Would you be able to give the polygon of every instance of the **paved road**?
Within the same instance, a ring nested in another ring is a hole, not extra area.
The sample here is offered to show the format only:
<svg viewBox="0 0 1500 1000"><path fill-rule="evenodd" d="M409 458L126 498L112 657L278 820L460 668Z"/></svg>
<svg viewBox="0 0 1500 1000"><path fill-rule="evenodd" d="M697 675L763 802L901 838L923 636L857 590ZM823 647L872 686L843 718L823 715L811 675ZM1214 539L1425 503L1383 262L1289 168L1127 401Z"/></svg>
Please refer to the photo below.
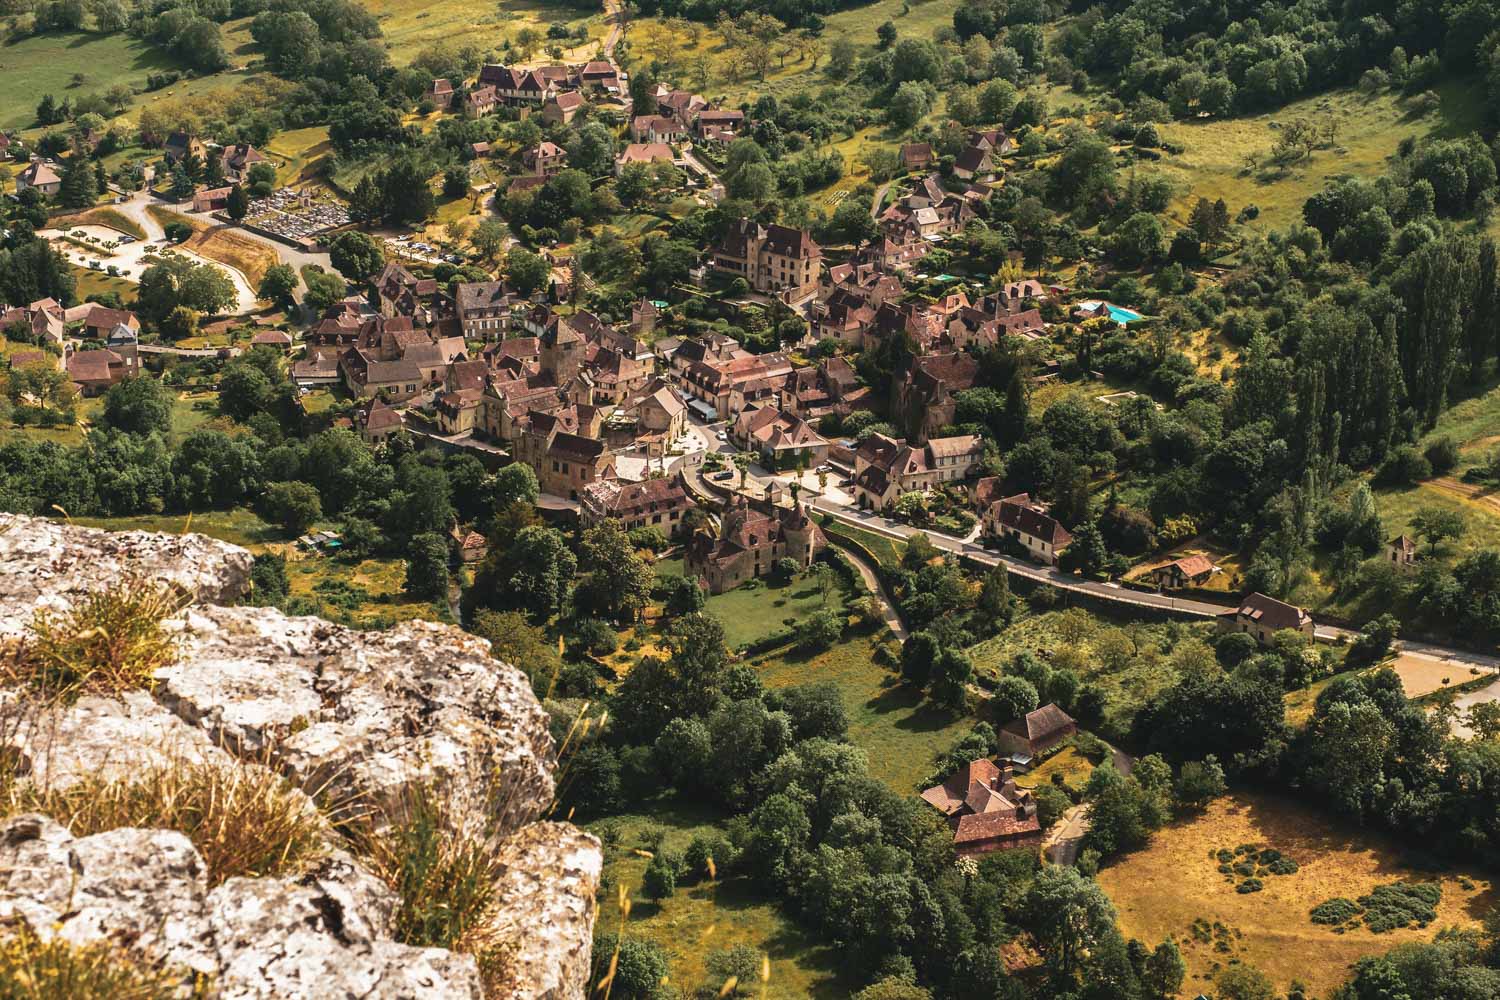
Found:
<svg viewBox="0 0 1500 1000"><path fill-rule="evenodd" d="M1162 594L1130 590L1116 584L1088 581L1014 557L987 550L972 542L960 540L935 532L925 532L937 548L968 557L983 565L1003 565L1012 574L1060 589L1130 606L1165 610L1190 617L1210 619L1229 609L1230 605L1220 605ZM1460 650L1418 641L1402 640L1396 644L1400 653L1500 674L1500 656ZM859 510L816 497L810 504L818 511L830 514L840 521L900 540L908 539L921 530L897 523L872 512ZM1319 639L1330 641L1353 637L1350 630L1328 625L1317 625L1316 634ZM1490 698L1500 698L1500 683L1484 690Z"/></svg>

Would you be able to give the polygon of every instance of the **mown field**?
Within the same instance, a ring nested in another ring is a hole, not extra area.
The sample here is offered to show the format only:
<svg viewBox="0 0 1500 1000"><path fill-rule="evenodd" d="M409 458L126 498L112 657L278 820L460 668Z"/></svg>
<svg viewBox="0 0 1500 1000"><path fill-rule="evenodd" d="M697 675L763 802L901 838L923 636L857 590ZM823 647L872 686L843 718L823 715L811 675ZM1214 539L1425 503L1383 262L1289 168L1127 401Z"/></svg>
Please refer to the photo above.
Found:
<svg viewBox="0 0 1500 1000"><path fill-rule="evenodd" d="M1282 991L1298 978L1310 987L1310 995L1325 996L1347 977L1348 967L1363 956L1381 953L1402 942L1430 939L1440 927L1475 927L1496 900L1491 881L1472 872L1432 871L1389 841L1364 831L1341 827L1293 801L1245 792L1217 801L1200 817L1179 821L1156 833L1150 846L1104 868L1097 878L1118 908L1120 926L1125 935L1154 943L1172 935L1181 947L1190 971L1183 996L1209 989L1213 970L1236 959L1260 967ZM1334 896L1357 898L1377 886L1398 881L1441 881L1443 893L1436 920L1426 929L1404 929L1377 935L1362 926L1342 934L1309 920L1309 909ZM1265 877L1263 891L1241 895L1219 870L1210 852L1250 843L1279 850L1301 866L1294 875ZM1194 921L1223 926L1223 948L1194 936Z"/></svg>
<svg viewBox="0 0 1500 1000"><path fill-rule="evenodd" d="M80 32L45 34L0 45L0 74L11 84L0 91L0 128L8 130L34 127L36 105L43 94L52 93L58 100L78 94L101 92L120 82L141 89L148 74L176 68L174 61L146 43L123 34L103 35ZM76 86L72 83L75 74L82 74L83 82Z"/></svg>

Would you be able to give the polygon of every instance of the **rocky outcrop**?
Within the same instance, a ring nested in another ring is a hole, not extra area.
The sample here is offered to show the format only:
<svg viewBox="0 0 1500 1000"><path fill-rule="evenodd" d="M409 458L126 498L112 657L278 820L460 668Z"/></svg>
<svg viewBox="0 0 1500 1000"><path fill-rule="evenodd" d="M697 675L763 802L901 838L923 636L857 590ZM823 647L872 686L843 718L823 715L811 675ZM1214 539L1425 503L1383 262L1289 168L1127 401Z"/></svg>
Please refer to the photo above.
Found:
<svg viewBox="0 0 1500 1000"><path fill-rule="evenodd" d="M206 603L233 603L249 591L252 556L244 549L198 534L173 535L136 531L118 533L0 512L0 619L0 639L19 635L38 609L66 611L81 597L113 581L130 576L171 584L198 601Z"/></svg>
<svg viewBox="0 0 1500 1000"><path fill-rule="evenodd" d="M370 933L380 925L362 916L360 911L389 912L394 903L388 890L369 879L328 890L323 879L234 878L209 891L202 857L179 831L120 829L77 839L47 817L22 815L0 823L0 923L23 921L40 937L60 936L76 946L105 941L124 943L164 969L181 973L187 982L195 972L209 976L217 997L245 1000L252 998L398 997L418 1000L482 1000L474 959L442 950L404 946Z"/></svg>
<svg viewBox="0 0 1500 1000"><path fill-rule="evenodd" d="M61 787L87 776L121 779L166 760L272 766L336 814L342 806L390 814L414 786L441 791L459 822L483 822L505 864L499 920L514 946L514 998L564 998L584 996L601 859L597 841L566 824L539 822L552 801L555 756L546 716L520 670L490 658L486 644L451 626L409 621L384 632L359 632L315 618L290 618L273 609L222 606L247 594L251 559L244 550L195 535L116 534L0 514L0 639L19 637L38 608L65 610L86 593L127 579L167 582L198 600L164 624L178 638L177 660L157 672L152 690L113 698L89 697L48 713L31 710L20 691L0 692L0 741L33 779ZM446 952L409 948L391 941L393 898L342 853L303 880L233 879L207 892L201 859L181 835L168 831L115 831L75 840L48 820L14 819L0 836L0 914L17 913L40 932L57 919L71 941L107 937L139 948L154 961L216 974L222 996L478 997L473 960ZM119 902L70 913L56 894L68 892L68 876L49 889L46 880L81 864L97 873L97 898Z"/></svg>

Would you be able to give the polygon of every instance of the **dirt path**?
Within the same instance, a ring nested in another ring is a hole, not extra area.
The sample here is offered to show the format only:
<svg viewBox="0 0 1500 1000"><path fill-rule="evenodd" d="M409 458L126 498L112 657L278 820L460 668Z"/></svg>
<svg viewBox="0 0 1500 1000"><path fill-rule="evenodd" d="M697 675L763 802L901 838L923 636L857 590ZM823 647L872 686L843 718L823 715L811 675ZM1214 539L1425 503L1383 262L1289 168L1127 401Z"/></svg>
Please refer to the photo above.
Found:
<svg viewBox="0 0 1500 1000"><path fill-rule="evenodd" d="M1446 476L1427 481L1423 484L1460 499L1475 503L1487 508L1496 514L1500 514L1500 490L1487 484L1468 483L1451 476Z"/></svg>
<svg viewBox="0 0 1500 1000"><path fill-rule="evenodd" d="M882 604L884 622L900 642L904 643L908 637L908 632L897 611L877 572L858 551L840 546L839 548L855 567L871 592Z"/></svg>

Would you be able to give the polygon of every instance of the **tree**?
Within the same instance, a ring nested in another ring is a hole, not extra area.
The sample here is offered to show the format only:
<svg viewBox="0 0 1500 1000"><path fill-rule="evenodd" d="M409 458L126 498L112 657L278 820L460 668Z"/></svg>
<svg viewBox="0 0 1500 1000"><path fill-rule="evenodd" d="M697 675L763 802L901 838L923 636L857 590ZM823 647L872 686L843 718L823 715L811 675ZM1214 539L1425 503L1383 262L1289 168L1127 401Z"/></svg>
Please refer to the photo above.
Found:
<svg viewBox="0 0 1500 1000"><path fill-rule="evenodd" d="M70 208L85 208L91 206L97 198L99 193L95 172L92 165L80 147L76 147L68 158L64 162L58 196L58 201L62 206Z"/></svg>
<svg viewBox="0 0 1500 1000"><path fill-rule="evenodd" d="M307 287L303 297L305 306L317 313L323 313L346 296L348 291L346 282L342 276L326 271L317 265L310 265L304 273L304 279Z"/></svg>
<svg viewBox="0 0 1500 1000"><path fill-rule="evenodd" d="M497 511L504 510L517 502L529 506L537 504L540 494L539 486L535 473L530 466L519 462L515 462L499 470L494 476L491 486L494 502L494 507Z"/></svg>
<svg viewBox="0 0 1500 1000"><path fill-rule="evenodd" d="M1154 997L1163 998L1177 996L1185 980L1187 969L1186 964L1175 941L1170 937L1154 949L1146 961L1141 974L1142 983Z"/></svg>
<svg viewBox="0 0 1500 1000"><path fill-rule="evenodd" d="M1047 865L1037 873L1022 902L1023 923L1032 933L1050 968L1064 977L1073 977L1088 954L1115 932L1116 913L1111 903L1097 884L1070 867Z"/></svg>
<svg viewBox="0 0 1500 1000"><path fill-rule="evenodd" d="M485 218L479 222L470 235L470 242L487 260L493 260L503 248L508 234L505 224L496 218Z"/></svg>
<svg viewBox="0 0 1500 1000"><path fill-rule="evenodd" d="M1275 1000L1276 994L1274 986L1264 973L1250 965L1240 963L1223 967L1215 976L1216 995L1221 1000Z"/></svg>
<svg viewBox="0 0 1500 1000"><path fill-rule="evenodd" d="M249 197L239 184L235 184L231 188L226 200L226 211L230 218L237 222L243 220L249 211Z"/></svg>
<svg viewBox="0 0 1500 1000"><path fill-rule="evenodd" d="M273 483L268 486L262 502L267 519L280 525L289 536L295 537L304 534L322 517L321 499L316 489L305 482L290 481Z"/></svg>
<svg viewBox="0 0 1500 1000"><path fill-rule="evenodd" d="M677 873L675 864L665 855L658 853L650 862L643 873L641 885L643 894L648 898L658 902L673 895L676 887Z"/></svg>
<svg viewBox="0 0 1500 1000"><path fill-rule="evenodd" d="M351 230L336 236L330 245L330 260L336 270L351 282L363 282L379 271L385 262L384 253L378 244L366 234Z"/></svg>
<svg viewBox="0 0 1500 1000"><path fill-rule="evenodd" d="M634 621L648 602L654 574L635 550L624 530L616 520L606 520L584 533L581 550L587 572L579 584L575 598L577 604L616 620Z"/></svg>
<svg viewBox="0 0 1500 1000"><path fill-rule="evenodd" d="M920 631L911 635L903 645L901 655L901 671L903 680L908 684L920 690L926 687L931 679L933 667L941 650L934 635L926 631Z"/></svg>
<svg viewBox="0 0 1500 1000"><path fill-rule="evenodd" d="M220 378L219 407L222 412L239 422L244 422L256 413L263 411L270 402L273 390L270 379L256 366L244 361L237 361L225 366Z"/></svg>
<svg viewBox="0 0 1500 1000"><path fill-rule="evenodd" d="M1116 230L1113 240L1114 256L1125 266L1149 265L1161 258L1164 234L1161 224L1155 216L1146 212L1137 212Z"/></svg>
<svg viewBox="0 0 1500 1000"><path fill-rule="evenodd" d="M1225 773L1214 756L1210 755L1200 762L1188 761L1182 765L1174 785L1174 798L1179 808L1195 811L1202 810L1208 803L1224 794L1226 790Z"/></svg>
<svg viewBox="0 0 1500 1000"><path fill-rule="evenodd" d="M892 98L889 108L892 123L900 128L911 128L931 110L933 101L932 96L927 87L920 83L909 81L900 84Z"/></svg>
<svg viewBox="0 0 1500 1000"><path fill-rule="evenodd" d="M897 28L892 21L887 20L878 26L876 34L879 48L883 50L888 49L895 43L898 36Z"/></svg>
<svg viewBox="0 0 1500 1000"><path fill-rule="evenodd" d="M506 610L525 611L537 620L547 619L561 609L571 587L577 564L562 535L554 529L537 526L522 528L508 548L486 557L476 572L474 586L478 606Z"/></svg>
<svg viewBox="0 0 1500 1000"><path fill-rule="evenodd" d="M449 555L447 543L442 535L434 533L421 533L412 538L408 549L403 591L415 597L435 601L446 600L449 584Z"/></svg>
<svg viewBox="0 0 1500 1000"><path fill-rule="evenodd" d="M105 425L114 429L134 434L169 433L171 428L173 394L158 380L153 378L132 378L119 382L109 389L104 398L102 419Z"/></svg>
<svg viewBox="0 0 1500 1000"><path fill-rule="evenodd" d="M667 981L670 971L669 959L665 950L656 942L634 935L621 939L616 934L601 933L594 940L591 979L595 987L590 993L606 994L616 1000L656 1000L663 996L663 983ZM602 985L607 977L609 985L607 989Z"/></svg>
<svg viewBox="0 0 1500 1000"><path fill-rule="evenodd" d="M266 269L257 292L259 298L270 301L280 308L289 310L295 307L295 294L299 283L296 271L289 264L276 264Z"/></svg>
<svg viewBox="0 0 1500 1000"><path fill-rule="evenodd" d="M973 663L965 653L953 649L945 649L939 654L933 666L929 697L939 706L955 712L962 711L968 704L968 686L973 676Z"/></svg>
<svg viewBox="0 0 1500 1000"><path fill-rule="evenodd" d="M507 276L510 283L521 295L528 296L546 287L552 268L544 257L518 246L512 248L507 255L506 264Z"/></svg>
<svg viewBox="0 0 1500 1000"><path fill-rule="evenodd" d="M470 177L467 166L463 164L456 164L447 168L443 174L442 191L445 197L453 199L463 198L468 194Z"/></svg>
<svg viewBox="0 0 1500 1000"><path fill-rule="evenodd" d="M496 659L515 666L527 674L531 681L533 689L541 698L554 687L562 668L562 661L555 641L549 640L544 631L530 624L524 616L517 612L499 612L491 610L480 610L474 614L469 630L489 643L491 653Z"/></svg>
<svg viewBox="0 0 1500 1000"><path fill-rule="evenodd" d="M1457 510L1430 508L1420 512L1410 520L1410 525L1418 535L1428 541L1431 555L1436 555L1439 544L1445 540L1456 539L1464 534L1466 527L1462 513Z"/></svg>
<svg viewBox="0 0 1500 1000"><path fill-rule="evenodd" d="M1020 677L1007 675L999 679L992 694L991 709L995 719L1008 721L1020 718L1036 709L1040 702L1037 690L1028 680Z"/></svg>

